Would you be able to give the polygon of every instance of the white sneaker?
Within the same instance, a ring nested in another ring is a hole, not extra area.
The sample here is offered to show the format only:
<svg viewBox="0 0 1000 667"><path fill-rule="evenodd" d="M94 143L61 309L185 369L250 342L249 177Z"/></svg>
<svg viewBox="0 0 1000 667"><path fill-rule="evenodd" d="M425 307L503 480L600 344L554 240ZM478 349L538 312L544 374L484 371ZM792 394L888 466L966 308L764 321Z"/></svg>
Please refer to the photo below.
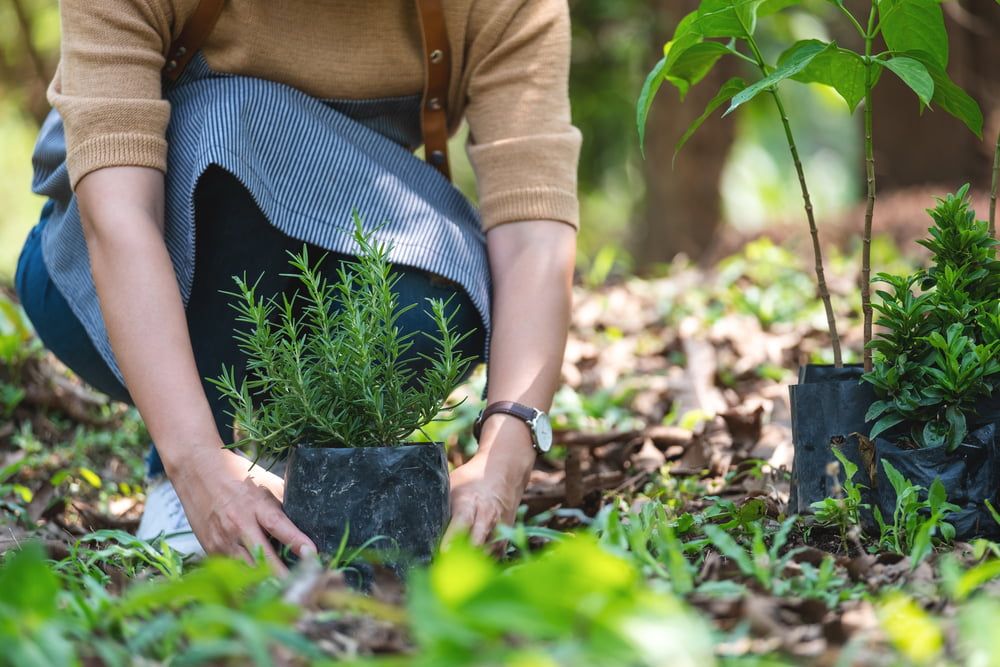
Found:
<svg viewBox="0 0 1000 667"><path fill-rule="evenodd" d="M140 539L156 544L162 539L175 551L183 555L205 556L205 551L194 534L179 498L171 482L165 476L161 475L150 481L147 489L145 506L136 535Z"/></svg>

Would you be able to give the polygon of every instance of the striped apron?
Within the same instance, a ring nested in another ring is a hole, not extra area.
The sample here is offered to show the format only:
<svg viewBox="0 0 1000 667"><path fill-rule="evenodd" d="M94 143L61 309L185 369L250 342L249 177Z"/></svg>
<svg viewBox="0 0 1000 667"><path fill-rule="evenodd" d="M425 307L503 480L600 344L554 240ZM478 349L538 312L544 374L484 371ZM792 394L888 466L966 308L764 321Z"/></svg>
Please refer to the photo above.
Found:
<svg viewBox="0 0 1000 667"><path fill-rule="evenodd" d="M186 306L193 286L195 243L194 194L199 178L211 164L229 171L245 186L271 224L293 238L342 254L355 254L352 213L357 210L367 231L373 231L377 240L391 245L390 262L438 274L462 286L475 306L487 331L483 360L489 348L491 283L484 236L477 210L445 177L411 152L421 143L420 95L372 100L320 100L284 84L255 78L214 72L199 52L175 84L165 85L164 94L172 109L168 131L168 167L165 179L165 240ZM61 117L53 109L43 125L33 156L33 192L50 198L53 211L42 235L42 256L52 278L116 378L125 384L110 344L94 286L78 208L65 163L65 139Z"/></svg>

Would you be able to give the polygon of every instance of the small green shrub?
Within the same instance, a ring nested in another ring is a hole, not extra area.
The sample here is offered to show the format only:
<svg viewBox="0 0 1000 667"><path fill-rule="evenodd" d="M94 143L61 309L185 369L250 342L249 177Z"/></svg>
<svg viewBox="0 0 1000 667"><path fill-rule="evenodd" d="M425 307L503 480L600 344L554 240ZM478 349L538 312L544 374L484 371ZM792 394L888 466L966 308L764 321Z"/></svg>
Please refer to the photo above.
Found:
<svg viewBox="0 0 1000 667"><path fill-rule="evenodd" d="M245 277L236 279L235 308L250 330L237 332L236 340L248 359L245 378L238 379L234 368L224 369L220 377L212 381L232 404L231 415L246 436L234 445L256 444L259 454L279 456L298 443L340 447L396 445L436 418L471 362L458 348L471 332L460 334L452 327L455 312L446 301L427 299L436 334L423 333L439 347L437 356L411 354L415 333L401 334L398 324L400 317L414 306L400 307L394 288L400 278L388 262L389 247L374 240L355 215L355 238L359 251L356 258L339 266L336 282L330 282L310 260L306 249L291 258L292 274L303 286L294 296L263 297ZM421 359L429 366L419 378L413 365Z"/></svg>
<svg viewBox="0 0 1000 667"><path fill-rule="evenodd" d="M969 205L967 185L957 193L938 200L938 205L929 212L934 221L929 238L920 242L933 253L933 266L906 277L879 274L876 280L890 287L877 292L882 302L875 305L884 332L870 344L874 352L874 369L863 378L873 386L877 397L866 417L875 422L869 435L872 439L899 425L910 425L909 438L920 447L946 446L954 450L968 434L968 417L974 414L976 402L992 393L1000 380L1000 363L996 359L1000 346L1000 308L995 298L1000 288L1000 262L996 257L996 240L990 235L987 222L977 220Z"/></svg>
<svg viewBox="0 0 1000 667"><path fill-rule="evenodd" d="M914 568L930 554L935 540L946 542L954 541L955 527L945 521L949 514L962 509L947 501L946 490L940 479L935 479L928 490L907 480L892 464L883 459L882 464L896 495L896 504L890 524L885 521L878 507L872 509L880 531L878 546L902 555L908 555Z"/></svg>
<svg viewBox="0 0 1000 667"><path fill-rule="evenodd" d="M846 550L848 546L848 531L860 525L861 517L861 510L869 507L868 503L863 503L861 490L866 487L855 482L854 478L858 471L858 466L845 457L839 448L833 447L832 452L843 468L845 475L845 480L839 492L835 492L834 496L811 504L817 524L825 526L836 527L840 534L842 545Z"/></svg>

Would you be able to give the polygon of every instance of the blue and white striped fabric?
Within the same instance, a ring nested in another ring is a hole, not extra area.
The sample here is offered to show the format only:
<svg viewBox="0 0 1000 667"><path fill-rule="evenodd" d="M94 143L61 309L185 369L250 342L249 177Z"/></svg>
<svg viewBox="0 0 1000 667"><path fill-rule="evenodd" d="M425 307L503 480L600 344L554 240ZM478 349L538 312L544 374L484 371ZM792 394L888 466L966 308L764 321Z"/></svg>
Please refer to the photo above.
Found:
<svg viewBox="0 0 1000 667"><path fill-rule="evenodd" d="M392 245L391 261L438 274L463 286L474 303L486 328L488 351L490 323L490 277L484 237L477 211L445 177L411 153L420 142L419 96L357 101L321 101L286 85L259 79L212 72L199 53L179 81L164 92L172 107L167 139L169 144L166 196L165 238L185 304L192 289L195 250L194 191L201 175L212 163L228 170L245 185L271 224L292 237L339 253L354 254L352 211L357 210L367 228L380 227L376 238ZM119 381L123 380L110 345L94 287L78 209L65 164L65 141L61 120L54 110L44 123L33 157L35 172L32 190L53 200L55 207L43 235L43 256L51 276Z"/></svg>

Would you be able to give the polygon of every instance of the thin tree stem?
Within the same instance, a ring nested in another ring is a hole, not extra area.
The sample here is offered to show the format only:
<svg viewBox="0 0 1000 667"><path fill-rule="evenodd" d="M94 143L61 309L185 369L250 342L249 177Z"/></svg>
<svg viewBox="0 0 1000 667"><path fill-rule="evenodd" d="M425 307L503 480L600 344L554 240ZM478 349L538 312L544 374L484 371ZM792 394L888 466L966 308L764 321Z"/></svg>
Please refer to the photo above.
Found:
<svg viewBox="0 0 1000 667"><path fill-rule="evenodd" d="M998 176L1000 176L1000 132L998 136L995 151L992 172L992 178L990 202L989 213L989 229L991 236L996 236L996 208L998 188Z"/></svg>
<svg viewBox="0 0 1000 667"><path fill-rule="evenodd" d="M864 351L863 355L865 372L872 371L872 356L869 344L872 340L873 316L871 301L871 252L872 226L876 197L875 164L873 142L873 107L872 103L873 71L874 64L871 58L873 39L872 34L876 16L876 8L873 1L869 19L868 32L865 39L866 69L864 123L865 127L865 151L867 186L867 202L862 245L862 281L861 290L864 325Z"/></svg>
<svg viewBox="0 0 1000 667"><path fill-rule="evenodd" d="M772 95L779 112L799 182L813 247L818 293L825 310L834 358L835 367L843 367L841 343L837 328L836 319L828 286L826 282L822 249L810 194L806 180L804 170L786 111L777 90L773 90Z"/></svg>
<svg viewBox="0 0 1000 667"><path fill-rule="evenodd" d="M841 343L836 323L836 319L829 290L826 282L822 249L810 194L803 167L786 110L776 89L771 89L771 93L779 113L796 172L798 177L813 246L818 295L823 303L826 315L834 357L834 363L837 368L842 366L842 358ZM748 42L762 74L767 75L766 64L752 36Z"/></svg>

